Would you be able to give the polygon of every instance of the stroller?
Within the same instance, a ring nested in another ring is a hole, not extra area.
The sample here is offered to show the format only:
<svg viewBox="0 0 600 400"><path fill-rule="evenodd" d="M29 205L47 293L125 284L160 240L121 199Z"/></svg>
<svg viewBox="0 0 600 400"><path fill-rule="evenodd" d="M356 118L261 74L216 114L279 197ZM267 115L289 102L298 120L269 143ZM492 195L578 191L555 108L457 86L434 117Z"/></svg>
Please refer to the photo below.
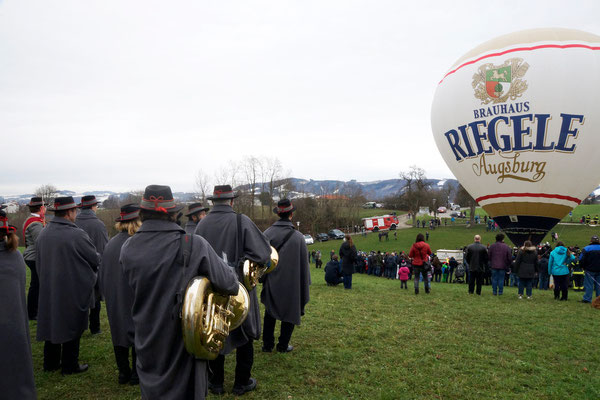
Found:
<svg viewBox="0 0 600 400"><path fill-rule="evenodd" d="M464 276L465 278L465 268L463 263L460 263L456 268L454 275L454 279L453 282L456 283L465 283Z"/></svg>

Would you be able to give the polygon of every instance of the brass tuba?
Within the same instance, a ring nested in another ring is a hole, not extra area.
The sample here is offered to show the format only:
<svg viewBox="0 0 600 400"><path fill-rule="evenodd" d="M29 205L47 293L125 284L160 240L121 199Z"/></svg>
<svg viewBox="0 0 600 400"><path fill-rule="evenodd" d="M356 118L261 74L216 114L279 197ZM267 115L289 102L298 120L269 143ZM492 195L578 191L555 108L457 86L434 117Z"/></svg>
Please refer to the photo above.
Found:
<svg viewBox="0 0 600 400"><path fill-rule="evenodd" d="M240 326L246 318L249 310L250 300L247 290L240 283L237 295L221 295L215 292L208 278L199 276L192 279L187 286L183 300L182 309L182 323L183 339L186 350L197 358L209 360L215 359L223 348L230 331Z"/></svg>
<svg viewBox="0 0 600 400"><path fill-rule="evenodd" d="M259 281L264 275L269 273L273 271L276 267L278 263L279 258L276 249L271 246L271 250L270 261L266 264L260 264L247 259L243 261L242 269L243 279L244 286L250 291L257 285Z"/></svg>

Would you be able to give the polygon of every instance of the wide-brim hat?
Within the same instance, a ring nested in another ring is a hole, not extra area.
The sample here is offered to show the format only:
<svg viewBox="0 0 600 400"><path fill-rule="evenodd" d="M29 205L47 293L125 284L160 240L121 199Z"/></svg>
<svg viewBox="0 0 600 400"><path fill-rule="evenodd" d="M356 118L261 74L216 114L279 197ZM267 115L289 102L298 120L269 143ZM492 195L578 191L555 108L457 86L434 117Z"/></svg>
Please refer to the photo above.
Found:
<svg viewBox="0 0 600 400"><path fill-rule="evenodd" d="M597 235L593 235L595 236L592 236L590 241L593 243L600 243L600 239Z"/></svg>
<svg viewBox="0 0 600 400"><path fill-rule="evenodd" d="M127 204L123 206L122 206L120 210L120 215L116 220L115 218L115 222L124 222L134 220L138 218L139 218L139 216L140 206L136 204Z"/></svg>
<svg viewBox="0 0 600 400"><path fill-rule="evenodd" d="M203 211L208 212L209 208L204 206L202 203L194 203L188 206L188 213L184 216L189 217L195 214Z"/></svg>
<svg viewBox="0 0 600 400"><path fill-rule="evenodd" d="M86 195L81 198L81 201L80 206L83 207L91 207L100 203L96 198L95 195Z"/></svg>
<svg viewBox="0 0 600 400"><path fill-rule="evenodd" d="M233 191L232 187L229 185L218 185L214 187L213 194L212 196L207 197L208 200L233 199L238 197L239 195L238 193Z"/></svg>
<svg viewBox="0 0 600 400"><path fill-rule="evenodd" d="M31 207L46 206L49 205L43 201L42 197L32 197L27 205L27 206Z"/></svg>
<svg viewBox="0 0 600 400"><path fill-rule="evenodd" d="M170 187L165 185L150 185L146 187L140 206L141 209L157 212L168 213L173 213L178 212L185 206L176 203L173 197L172 192Z"/></svg>
<svg viewBox="0 0 600 400"><path fill-rule="evenodd" d="M283 199L278 202L277 207L274 208L273 211L276 214L280 214L285 213L292 212L296 210L296 208L289 199Z"/></svg>
<svg viewBox="0 0 600 400"><path fill-rule="evenodd" d="M53 211L54 212L59 211L63 211L75 208L81 207L77 204L76 204L72 196L67 196L63 197L58 197L54 199L54 203L53 204L49 209L49 211Z"/></svg>

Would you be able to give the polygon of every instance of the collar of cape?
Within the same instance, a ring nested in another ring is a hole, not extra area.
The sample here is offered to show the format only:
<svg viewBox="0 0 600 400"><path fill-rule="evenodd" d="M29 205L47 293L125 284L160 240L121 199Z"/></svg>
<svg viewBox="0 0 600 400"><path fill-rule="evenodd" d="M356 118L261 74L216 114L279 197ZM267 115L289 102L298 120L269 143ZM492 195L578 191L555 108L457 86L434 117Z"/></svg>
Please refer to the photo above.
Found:
<svg viewBox="0 0 600 400"><path fill-rule="evenodd" d="M276 226L290 226L295 229L294 224L289 220L278 220L271 225Z"/></svg>
<svg viewBox="0 0 600 400"><path fill-rule="evenodd" d="M50 223L60 224L72 226L77 228L77 225L63 217L60 217L54 216Z"/></svg>
<svg viewBox="0 0 600 400"><path fill-rule="evenodd" d="M185 230L178 225L174 222L167 221L161 220L147 220L142 223L142 225L137 232L169 232L171 231L176 232L180 232L185 234Z"/></svg>
<svg viewBox="0 0 600 400"><path fill-rule="evenodd" d="M218 205L213 205L208 214L208 215L212 213L219 212L224 213L229 212L233 213L235 212L231 206L227 204L216 204Z"/></svg>

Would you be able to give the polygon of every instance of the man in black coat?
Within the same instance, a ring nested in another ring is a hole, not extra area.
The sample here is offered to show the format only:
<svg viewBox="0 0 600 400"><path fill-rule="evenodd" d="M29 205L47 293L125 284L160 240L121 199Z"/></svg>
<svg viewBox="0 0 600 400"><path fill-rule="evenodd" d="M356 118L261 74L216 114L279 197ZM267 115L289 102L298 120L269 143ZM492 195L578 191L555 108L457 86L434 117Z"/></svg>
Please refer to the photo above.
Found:
<svg viewBox="0 0 600 400"><path fill-rule="evenodd" d="M481 238L479 235L475 235L473 243L467 247L466 254L466 258L469 268L469 279L468 290L469 294L474 294L475 283L477 287L475 292L479 295L481 295L481 287L482 287L485 270L488 262L488 252L485 246L481 242Z"/></svg>
<svg viewBox="0 0 600 400"><path fill-rule="evenodd" d="M293 347L289 343L295 325L300 325L301 316L304 315L304 308L309 300L309 286L311 282L306 242L303 235L295 229L291 219L296 208L288 198L279 201L277 206L273 211L279 216L280 220L276 222L263 233L273 247L278 251L279 259L278 267L264 277L261 295L261 301L265 306L263 338L263 352L271 352L275 345L274 331L276 320L281 321L281 329L276 351L285 353L292 351Z"/></svg>
<svg viewBox="0 0 600 400"><path fill-rule="evenodd" d="M213 196L207 198L213 202L213 207L205 218L198 223L195 233L206 239L220 256L227 262L235 265L240 258L245 257L257 263L264 265L270 261L271 247L264 235L248 217L242 214L236 214L232 208L234 199L238 197L233 191L230 185L221 185L214 188ZM226 341L225 348L215 360L209 362L210 371L209 376L209 389L216 394L224 394L224 367L225 355L236 349L236 360L235 379L233 389L233 394L240 395L256 388L256 380L250 376L254 358L253 341L259 339L261 326L259 305L255 288L249 292L250 300L250 308L247 318L241 326L231 332Z"/></svg>
<svg viewBox="0 0 600 400"><path fill-rule="evenodd" d="M40 281L37 337L37 341L45 341L44 352L44 370L51 371L61 368L64 375L83 372L89 368L87 364L79 365L79 350L80 338L87 326L89 309L94 303L94 286L96 282L96 272L101 258L88 235L75 224L77 206L72 197L57 197L51 210L56 214L45 229L40 232L36 244L36 264Z"/></svg>
<svg viewBox="0 0 600 400"><path fill-rule="evenodd" d="M188 212L185 217L188 217L188 221L184 227L186 234L194 234L196 227L198 222L205 217L210 208L204 207L202 203L194 203L188 206Z"/></svg>
<svg viewBox="0 0 600 400"><path fill-rule="evenodd" d="M189 281L199 274L209 279L215 292L224 295L237 294L239 287L235 273L218 256L204 238L193 235L184 237L185 231L175 222L176 216L182 207L175 203L169 186L151 185L146 188L140 205L142 225L136 233L123 244L121 251L121 262L124 275L133 292L132 312L137 360L137 370L143 399L204 399L207 393L207 361L196 358L185 350L180 317L180 299ZM190 240L189 264L183 269L182 238Z"/></svg>
<svg viewBox="0 0 600 400"><path fill-rule="evenodd" d="M107 230L103 222L98 219L96 215L98 205L98 201L94 195L87 195L83 197L80 205L82 209L75 221L76 225L87 233L95 247L97 252L102 255L105 247L108 242L108 237ZM96 334L100 333L100 318L101 302L102 296L99 289L98 282L94 288L95 302L93 308L90 309L89 328L92 334Z"/></svg>

